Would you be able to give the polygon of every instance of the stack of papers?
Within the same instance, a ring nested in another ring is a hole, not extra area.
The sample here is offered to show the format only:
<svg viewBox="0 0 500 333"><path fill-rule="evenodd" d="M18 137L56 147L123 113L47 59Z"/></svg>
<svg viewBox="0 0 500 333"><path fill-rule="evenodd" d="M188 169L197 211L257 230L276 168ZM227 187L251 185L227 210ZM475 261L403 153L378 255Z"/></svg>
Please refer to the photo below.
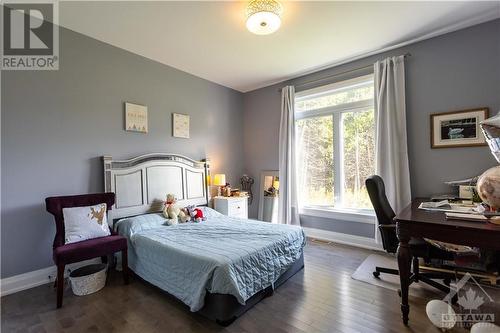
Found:
<svg viewBox="0 0 500 333"><path fill-rule="evenodd" d="M476 205L472 204L461 204L451 203L447 200L443 200L438 202L423 202L419 205L419 209L429 210L434 211L452 212L463 213L478 213L475 211Z"/></svg>

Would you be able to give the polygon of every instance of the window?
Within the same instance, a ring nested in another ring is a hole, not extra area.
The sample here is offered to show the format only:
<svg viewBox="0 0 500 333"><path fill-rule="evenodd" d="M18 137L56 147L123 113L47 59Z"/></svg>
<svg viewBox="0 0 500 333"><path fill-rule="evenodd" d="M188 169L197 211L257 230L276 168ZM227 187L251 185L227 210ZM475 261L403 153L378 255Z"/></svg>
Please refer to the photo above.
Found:
<svg viewBox="0 0 500 333"><path fill-rule="evenodd" d="M364 182L366 178L374 173L375 165L375 134L373 74L297 93L295 102L297 166L299 204L303 207L318 207L364 211L372 208Z"/></svg>

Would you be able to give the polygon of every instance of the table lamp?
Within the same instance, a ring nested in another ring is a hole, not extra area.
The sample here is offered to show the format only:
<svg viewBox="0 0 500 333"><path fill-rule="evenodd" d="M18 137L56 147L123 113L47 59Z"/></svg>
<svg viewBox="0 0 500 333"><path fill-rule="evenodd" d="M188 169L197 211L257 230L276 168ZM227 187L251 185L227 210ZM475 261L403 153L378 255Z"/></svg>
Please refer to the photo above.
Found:
<svg viewBox="0 0 500 333"><path fill-rule="evenodd" d="M279 181L277 177L276 177L274 181L273 182L273 187L277 190L279 190Z"/></svg>
<svg viewBox="0 0 500 333"><path fill-rule="evenodd" d="M226 179L225 174L215 174L213 180L213 184L211 185L218 186L217 195L217 196L221 196L221 188L225 186L226 184Z"/></svg>

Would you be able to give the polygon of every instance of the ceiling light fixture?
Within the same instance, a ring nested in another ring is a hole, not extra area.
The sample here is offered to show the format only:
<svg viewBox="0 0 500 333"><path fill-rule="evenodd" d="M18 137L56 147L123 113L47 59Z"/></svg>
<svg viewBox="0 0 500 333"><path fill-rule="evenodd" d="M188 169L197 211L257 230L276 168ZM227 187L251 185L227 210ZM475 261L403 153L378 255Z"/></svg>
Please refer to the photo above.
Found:
<svg viewBox="0 0 500 333"><path fill-rule="evenodd" d="M248 5L246 11L247 20L246 23L247 29L251 32L258 35L268 35L278 30L281 24L281 15L283 11L282 5L277 0L252 0Z"/></svg>

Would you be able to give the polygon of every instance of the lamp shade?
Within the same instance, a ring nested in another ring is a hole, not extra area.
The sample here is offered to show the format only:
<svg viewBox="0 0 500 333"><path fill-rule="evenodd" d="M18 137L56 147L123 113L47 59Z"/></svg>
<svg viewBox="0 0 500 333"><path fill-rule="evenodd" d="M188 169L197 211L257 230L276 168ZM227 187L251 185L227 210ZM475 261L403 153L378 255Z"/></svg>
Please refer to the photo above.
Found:
<svg viewBox="0 0 500 333"><path fill-rule="evenodd" d="M213 180L213 184L211 185L218 186L225 186L226 184L226 179L225 174L215 174Z"/></svg>

